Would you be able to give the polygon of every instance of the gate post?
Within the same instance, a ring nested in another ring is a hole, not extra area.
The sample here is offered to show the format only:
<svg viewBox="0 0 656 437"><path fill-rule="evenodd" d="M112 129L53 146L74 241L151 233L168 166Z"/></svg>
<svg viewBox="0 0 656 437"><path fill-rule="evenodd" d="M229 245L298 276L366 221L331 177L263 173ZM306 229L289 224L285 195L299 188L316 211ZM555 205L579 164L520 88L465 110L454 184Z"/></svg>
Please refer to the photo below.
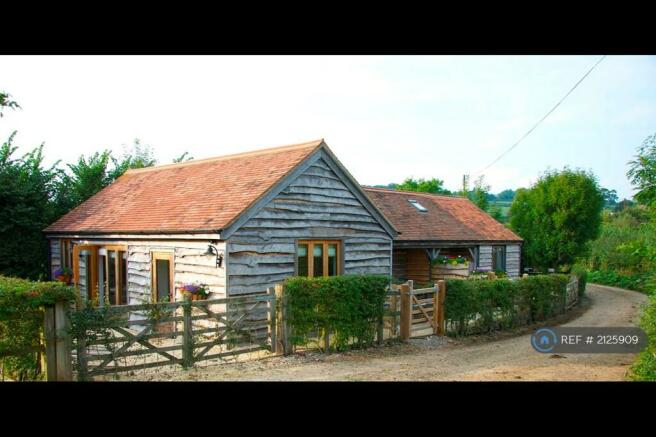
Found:
<svg viewBox="0 0 656 437"><path fill-rule="evenodd" d="M44 336L45 352L46 364L45 368L46 378L47 381L56 381L56 348L55 317L55 311L53 306L44 307Z"/></svg>
<svg viewBox="0 0 656 437"><path fill-rule="evenodd" d="M400 286L400 301L401 299L400 308L401 312L400 317L400 339L403 341L410 339L412 316L411 294L413 282L408 280L408 282Z"/></svg>
<svg viewBox="0 0 656 437"><path fill-rule="evenodd" d="M56 381L72 381L72 341L70 331L70 321L67 314L66 308L69 304L65 302L56 302L54 309L55 335L56 377Z"/></svg>
<svg viewBox="0 0 656 437"><path fill-rule="evenodd" d="M191 318L192 314L191 300L188 294L187 296L186 294L184 303L182 304L183 310L183 361L182 366L187 369L193 366L193 335L192 331L193 327Z"/></svg>
<svg viewBox="0 0 656 437"><path fill-rule="evenodd" d="M446 288L446 284L445 280L439 280L437 284L439 289L438 294L438 307L436 308L437 320L437 335L445 335L445 306Z"/></svg>
<svg viewBox="0 0 656 437"><path fill-rule="evenodd" d="M278 319L276 325L279 330L277 352L282 352L285 356L292 352L291 351L290 336L289 327L287 323L288 314L287 309L287 299L284 292L284 285L280 283L275 285L276 303L281 306L277 312Z"/></svg>

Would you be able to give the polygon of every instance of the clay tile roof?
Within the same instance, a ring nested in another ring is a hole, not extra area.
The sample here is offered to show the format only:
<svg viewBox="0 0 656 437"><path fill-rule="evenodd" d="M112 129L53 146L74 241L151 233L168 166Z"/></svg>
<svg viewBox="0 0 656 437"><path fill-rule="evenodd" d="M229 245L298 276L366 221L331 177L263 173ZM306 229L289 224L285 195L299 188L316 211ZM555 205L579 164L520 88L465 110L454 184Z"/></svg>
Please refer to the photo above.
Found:
<svg viewBox="0 0 656 437"><path fill-rule="evenodd" d="M274 185L323 144L323 139L306 143L260 150L251 152L128 171L109 186L102 190L46 228L44 232L149 233L217 232L233 221L245 210L262 196Z"/></svg>
<svg viewBox="0 0 656 437"><path fill-rule="evenodd" d="M419 193L373 188L364 188L367 195L401 233L396 239L403 241L523 241L518 236L479 208L466 198L445 196L426 193ZM428 210L422 213L408 201L415 200Z"/></svg>

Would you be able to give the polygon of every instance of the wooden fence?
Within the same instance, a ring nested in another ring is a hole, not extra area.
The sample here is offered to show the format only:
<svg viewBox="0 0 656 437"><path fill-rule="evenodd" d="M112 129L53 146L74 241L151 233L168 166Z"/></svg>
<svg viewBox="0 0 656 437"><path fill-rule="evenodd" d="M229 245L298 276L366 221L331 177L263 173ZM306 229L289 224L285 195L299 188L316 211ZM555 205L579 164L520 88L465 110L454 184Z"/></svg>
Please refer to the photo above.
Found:
<svg viewBox="0 0 656 437"><path fill-rule="evenodd" d="M295 351L291 341L291 327L287 322L287 304L283 285L279 284L260 295L218 299L135 305L125 305L73 310L63 303L47 309L43 312L44 328L44 344L41 348L47 358L47 380L86 380L109 374L164 366L177 365L188 368L201 361L245 354L263 350L286 355ZM385 339L398 338L405 340L418 335L444 335L444 309L445 281L440 281L432 288L414 289L412 280L404 284L389 287L383 317L377 324L377 343L382 344ZM79 316L86 311L97 318L80 324Z"/></svg>
<svg viewBox="0 0 656 437"><path fill-rule="evenodd" d="M179 365L185 368L192 367L196 362L250 353L261 350L272 350L276 340L269 330L271 323L276 317L275 294L254 296L138 305L110 306L106 309L105 320L112 320L108 325L85 328L84 334L75 339L75 356L77 363L78 379L85 380L101 375L171 365Z"/></svg>
<svg viewBox="0 0 656 437"><path fill-rule="evenodd" d="M572 276L566 287L566 296L565 309L567 310L569 309L578 303L578 285L579 281L577 276Z"/></svg>

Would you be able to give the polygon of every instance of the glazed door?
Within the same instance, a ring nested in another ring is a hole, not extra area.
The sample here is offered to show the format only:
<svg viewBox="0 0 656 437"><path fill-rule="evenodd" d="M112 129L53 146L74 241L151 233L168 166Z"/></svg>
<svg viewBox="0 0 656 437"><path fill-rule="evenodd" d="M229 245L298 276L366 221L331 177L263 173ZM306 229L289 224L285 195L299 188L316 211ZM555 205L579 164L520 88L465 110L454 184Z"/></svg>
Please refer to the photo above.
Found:
<svg viewBox="0 0 656 437"><path fill-rule="evenodd" d="M98 291L99 301L102 304L117 305L128 305L127 280L127 251L125 246L106 246L98 251Z"/></svg>
<svg viewBox="0 0 656 437"><path fill-rule="evenodd" d="M98 291L98 253L99 247L96 245L75 245L73 248L73 278L75 287L79 290L81 295L85 296L90 300L97 299Z"/></svg>
<svg viewBox="0 0 656 437"><path fill-rule="evenodd" d="M152 252L152 264L151 268L152 274L152 296L153 302L174 301L173 273L173 254L164 252Z"/></svg>

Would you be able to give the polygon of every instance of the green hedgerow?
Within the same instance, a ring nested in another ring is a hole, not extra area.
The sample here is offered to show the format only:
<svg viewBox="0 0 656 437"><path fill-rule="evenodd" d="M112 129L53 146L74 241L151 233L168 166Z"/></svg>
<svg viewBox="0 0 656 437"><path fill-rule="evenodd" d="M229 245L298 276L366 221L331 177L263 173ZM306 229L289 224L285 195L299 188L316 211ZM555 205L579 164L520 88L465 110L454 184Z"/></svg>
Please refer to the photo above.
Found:
<svg viewBox="0 0 656 437"><path fill-rule="evenodd" d="M463 335L512 328L520 324L544 320L565 310L566 286L570 278L566 275L553 274L533 276L519 280L502 279L477 281L457 280L448 280L446 285L445 316L448 331L456 335Z"/></svg>
<svg viewBox="0 0 656 437"><path fill-rule="evenodd" d="M334 347L339 351L351 346L362 347L371 345L375 338L377 322L383 317L385 296L390 282L389 277L372 275L343 275L345 276L311 278L299 277L288 278L285 282L285 293L288 305L288 323L292 328L294 344L307 344L312 337L320 337L330 332Z"/></svg>
<svg viewBox="0 0 656 437"><path fill-rule="evenodd" d="M3 375L16 380L32 380L41 379L43 370L40 365L40 353L32 350L40 346L43 327L43 320L41 308L59 301L69 302L75 300L75 293L72 287L67 286L60 282L35 282L27 280L0 276L0 355Z"/></svg>

